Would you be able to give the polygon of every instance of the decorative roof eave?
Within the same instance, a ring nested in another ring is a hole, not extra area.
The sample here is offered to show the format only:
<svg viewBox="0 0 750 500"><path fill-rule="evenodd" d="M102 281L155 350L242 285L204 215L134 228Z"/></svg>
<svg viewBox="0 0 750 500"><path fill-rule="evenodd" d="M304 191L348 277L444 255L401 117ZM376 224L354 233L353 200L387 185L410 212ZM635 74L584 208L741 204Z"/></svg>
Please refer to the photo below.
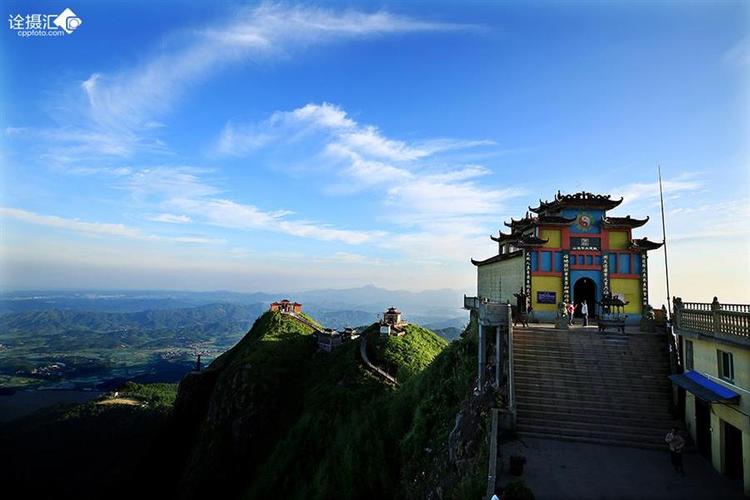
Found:
<svg viewBox="0 0 750 500"><path fill-rule="evenodd" d="M594 208L610 210L620 205L623 200L622 196L619 200L612 200L610 195L599 195L583 191L568 195L562 195L559 190L553 201L549 202L539 201L539 206L535 208L529 207L530 211L539 214L550 211L558 211L563 208L574 207Z"/></svg>
<svg viewBox="0 0 750 500"><path fill-rule="evenodd" d="M495 236L491 235L490 238L494 241L500 243L515 239L519 237L520 236L516 233L510 232L512 233L505 233L499 232L499 236Z"/></svg>
<svg viewBox="0 0 750 500"><path fill-rule="evenodd" d="M625 217L602 217L602 223L603 227L608 228L616 227L635 228L641 227L649 221L648 215L645 219L638 219L632 218L629 215Z"/></svg>
<svg viewBox="0 0 750 500"><path fill-rule="evenodd" d="M545 244L549 242L549 239L542 239L532 235L524 235L519 238L516 245L522 248L525 247L529 247L540 246Z"/></svg>
<svg viewBox="0 0 750 500"><path fill-rule="evenodd" d="M571 224L576 221L575 217L571 218L561 217L563 216L547 215L540 215L538 218L538 224L551 225L561 225L566 226Z"/></svg>
<svg viewBox="0 0 750 500"><path fill-rule="evenodd" d="M521 219L517 220L511 218L510 223L504 222L505 226L512 229L512 232L515 232L515 229L529 227L535 224L538 218L531 217L527 215L527 216Z"/></svg>
<svg viewBox="0 0 750 500"><path fill-rule="evenodd" d="M641 239L633 239L630 244L630 249L643 250L654 250L659 248L663 246L663 242L654 242L649 240L645 237Z"/></svg>
<svg viewBox="0 0 750 500"><path fill-rule="evenodd" d="M522 256L524 250L518 250L513 252L505 254L499 254L484 260L479 260L471 259L472 264L478 267L484 265L490 264Z"/></svg>

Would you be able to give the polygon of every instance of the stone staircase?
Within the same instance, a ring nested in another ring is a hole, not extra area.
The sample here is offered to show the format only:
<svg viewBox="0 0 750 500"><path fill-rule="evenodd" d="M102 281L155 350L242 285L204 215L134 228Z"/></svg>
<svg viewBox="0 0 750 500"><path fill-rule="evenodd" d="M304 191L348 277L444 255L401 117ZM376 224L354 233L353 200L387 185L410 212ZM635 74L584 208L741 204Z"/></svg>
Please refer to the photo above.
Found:
<svg viewBox="0 0 750 500"><path fill-rule="evenodd" d="M513 345L518 429L520 433L533 436L623 446L665 449L664 437L675 422L669 413L671 385L667 378L669 365L665 336L653 334L602 334L591 328L566 331L542 328L515 328Z"/></svg>

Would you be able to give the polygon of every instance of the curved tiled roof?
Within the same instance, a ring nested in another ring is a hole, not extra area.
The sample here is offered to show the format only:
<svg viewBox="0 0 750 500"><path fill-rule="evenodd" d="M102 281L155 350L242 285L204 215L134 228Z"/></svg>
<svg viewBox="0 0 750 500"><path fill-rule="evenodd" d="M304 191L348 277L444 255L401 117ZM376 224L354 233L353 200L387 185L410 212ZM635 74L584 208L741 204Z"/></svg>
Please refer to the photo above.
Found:
<svg viewBox="0 0 750 500"><path fill-rule="evenodd" d="M595 208L607 210L613 209L622 203L623 198L616 200L612 200L610 195L599 195L583 191L573 194L563 195L559 190L553 201L545 201L539 200L539 206L535 208L529 207L530 211L539 214L546 212L555 212L565 208Z"/></svg>
<svg viewBox="0 0 750 500"><path fill-rule="evenodd" d="M630 248L641 250L652 250L660 248L663 244L663 242L654 242L649 240L645 237L641 239L634 239L631 241Z"/></svg>
<svg viewBox="0 0 750 500"><path fill-rule="evenodd" d="M636 228L642 226L650 220L648 216L644 219L638 219L632 218L629 215L625 217L602 217L602 223L604 227L619 227Z"/></svg>

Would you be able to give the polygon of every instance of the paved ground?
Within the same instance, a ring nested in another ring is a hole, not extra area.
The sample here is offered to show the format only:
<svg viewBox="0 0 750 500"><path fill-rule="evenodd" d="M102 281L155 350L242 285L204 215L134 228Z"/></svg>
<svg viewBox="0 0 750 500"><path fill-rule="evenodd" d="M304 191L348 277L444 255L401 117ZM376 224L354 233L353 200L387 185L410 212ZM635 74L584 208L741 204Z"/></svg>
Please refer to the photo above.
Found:
<svg viewBox="0 0 750 500"><path fill-rule="evenodd" d="M672 471L668 452L606 446L591 444L531 438L523 437L519 440L500 445L503 463L503 471L498 484L503 485L521 478L533 491L537 500L590 499L650 499L679 500L698 499L715 500L748 499L743 496L741 483L732 481L716 472L704 458L696 453L688 453L684 455L685 477ZM519 477L508 475L509 457L516 454L525 456L527 460L523 476Z"/></svg>

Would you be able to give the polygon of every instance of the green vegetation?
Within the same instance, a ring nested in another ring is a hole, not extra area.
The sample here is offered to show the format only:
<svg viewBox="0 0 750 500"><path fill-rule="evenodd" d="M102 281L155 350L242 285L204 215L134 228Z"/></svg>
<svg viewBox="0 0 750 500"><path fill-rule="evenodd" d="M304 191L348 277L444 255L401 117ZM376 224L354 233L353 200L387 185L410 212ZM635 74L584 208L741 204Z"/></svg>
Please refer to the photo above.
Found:
<svg viewBox="0 0 750 500"><path fill-rule="evenodd" d="M404 327L405 335L401 336L386 336L374 335L376 327L367 330L365 334L372 337L373 351L373 362L384 368L401 382L405 382L423 370L432 362L436 355L448 345L447 341L430 331L413 324L409 324Z"/></svg>

